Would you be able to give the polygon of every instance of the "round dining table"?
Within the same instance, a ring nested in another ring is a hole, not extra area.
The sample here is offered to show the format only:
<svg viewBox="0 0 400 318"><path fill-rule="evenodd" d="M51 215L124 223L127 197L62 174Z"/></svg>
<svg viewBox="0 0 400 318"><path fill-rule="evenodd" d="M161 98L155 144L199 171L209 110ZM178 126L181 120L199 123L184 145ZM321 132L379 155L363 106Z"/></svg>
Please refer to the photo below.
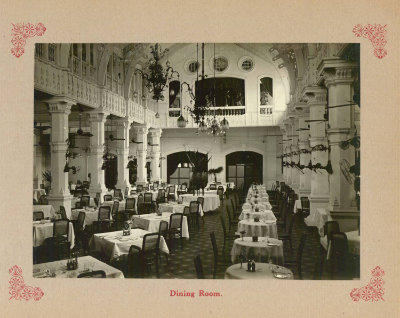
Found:
<svg viewBox="0 0 400 318"><path fill-rule="evenodd" d="M284 267L272 264L266 263L255 263L255 272L247 271L247 261L241 265L240 263L232 265L233 266L228 267L225 273L225 279L271 279L277 278L285 279L283 278L289 279L293 279L293 273L291 270Z"/></svg>
<svg viewBox="0 0 400 318"><path fill-rule="evenodd" d="M274 214L271 210L266 210L255 212L257 211L249 210L242 210L242 211L239 217L239 220L249 219L253 219L256 217L266 220L275 220L276 222L276 218Z"/></svg>
<svg viewBox="0 0 400 318"><path fill-rule="evenodd" d="M275 264L284 265L283 242L277 239L264 237L259 237L257 242L253 241L252 237L244 237L242 238L238 238L234 241L231 252L231 259L232 263L236 263L240 262L240 256L244 256L246 260L247 259L251 258L259 262L267 262L271 261Z"/></svg>
<svg viewBox="0 0 400 318"><path fill-rule="evenodd" d="M188 204L192 201L197 201L198 196L199 197L204 197L203 212L207 212L216 210L220 205L220 199L218 195L214 194L195 195L189 194L183 194L179 196L179 197L183 204Z"/></svg>
<svg viewBox="0 0 400 318"><path fill-rule="evenodd" d="M274 220L264 220L262 219L257 222L253 219L244 219L246 220L241 220L238 224L238 233L242 232L240 231L245 231L245 236L254 236L263 237L278 238L276 221Z"/></svg>

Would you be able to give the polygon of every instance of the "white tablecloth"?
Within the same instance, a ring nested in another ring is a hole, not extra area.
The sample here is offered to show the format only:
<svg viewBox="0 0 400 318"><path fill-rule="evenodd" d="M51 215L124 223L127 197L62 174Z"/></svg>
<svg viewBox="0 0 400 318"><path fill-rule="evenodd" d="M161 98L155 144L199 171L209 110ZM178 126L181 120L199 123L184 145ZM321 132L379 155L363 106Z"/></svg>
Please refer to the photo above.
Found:
<svg viewBox="0 0 400 318"><path fill-rule="evenodd" d="M158 232L159 230L159 225L161 221L167 221L169 225L170 217L171 213L167 212L163 212L162 216L159 216L155 213L147 214L139 216L134 215L132 218L133 226L136 226L153 233L154 232ZM189 238L189 233L187 220L186 216L183 217L182 226L182 236L186 238Z"/></svg>
<svg viewBox="0 0 400 318"><path fill-rule="evenodd" d="M257 212L250 210L243 210L239 217L239 220L248 219L255 219L253 218L258 217L261 219L268 220L272 220L276 221L276 218L273 212L270 210L261 211Z"/></svg>
<svg viewBox="0 0 400 318"><path fill-rule="evenodd" d="M238 223L238 231L236 232L240 233L243 229L245 232L244 236L252 236L265 237L278 238L276 221L270 220L261 220L258 222L256 222L252 219L248 220L243 220Z"/></svg>
<svg viewBox="0 0 400 318"><path fill-rule="evenodd" d="M106 273L106 278L124 278L123 273L119 270L90 256L84 256L78 258L78 268L75 270L67 270L67 260L64 260L46 263L37 264L33 265L33 277L45 277L47 276L45 271L48 270L56 275L55 278L75 278L81 273L85 272L85 268L95 271L102 270Z"/></svg>
<svg viewBox="0 0 400 318"><path fill-rule="evenodd" d="M218 195L210 194L205 194L204 196L200 195L200 197L204 197L204 199L203 212L207 212L215 210L220 206L220 200ZM182 200L183 204L187 203L188 204L192 201L196 201L199 196L190 194L184 194L179 196Z"/></svg>
<svg viewBox="0 0 400 318"><path fill-rule="evenodd" d="M283 242L280 240L272 238L259 237L257 242L253 242L251 237L244 237L242 238L238 238L234 241L231 252L231 259L232 263L236 263L240 262L240 255L246 256L246 260L251 258L259 262L269 262L270 260L275 264L284 265Z"/></svg>
<svg viewBox="0 0 400 318"><path fill-rule="evenodd" d="M184 208L190 204L186 203L184 204L168 203L160 203L159 206L159 210L162 212L178 213L182 213L184 212ZM200 216L203 216L204 214L204 213L200 204Z"/></svg>
<svg viewBox="0 0 400 318"><path fill-rule="evenodd" d="M51 205L33 205L33 212L42 211L43 211L44 215L44 218L55 218L56 216L55 210L53 206Z"/></svg>
<svg viewBox="0 0 400 318"><path fill-rule="evenodd" d="M144 235L151 232L145 230L139 229L131 229L131 236L122 236L122 231L119 231L103 233L94 234L89 242L91 251L101 252L111 260L116 259L125 254L128 254L131 244L142 248L143 238ZM169 253L168 247L163 237L161 237L160 244L160 250L165 253Z"/></svg>
<svg viewBox="0 0 400 318"><path fill-rule="evenodd" d="M296 213L297 213L297 211L302 209L301 200L299 199L295 201L294 208L293 212Z"/></svg>
<svg viewBox="0 0 400 318"><path fill-rule="evenodd" d="M47 222L43 224L39 222L33 222L33 247L37 247L43 244L43 243L46 238L53 237L53 222ZM71 243L70 248L72 249L74 246L75 239L73 226L71 222L69 225L69 242Z"/></svg>
<svg viewBox="0 0 400 318"><path fill-rule="evenodd" d="M119 206L118 211L120 211L125 210L126 200L121 200L123 201L119 201ZM106 201L102 203L101 206L109 206L111 209L112 212L112 206L113 208L114 201ZM135 206L137 203L137 199L135 202ZM136 210L137 212L137 209Z"/></svg>
<svg viewBox="0 0 400 318"><path fill-rule="evenodd" d="M242 264L242 269L240 263L232 265L226 270L225 275L225 279L274 279L274 276L272 272L273 269L278 269L283 270L288 273L289 273L289 277L286 279L293 279L293 273L289 269L276 265L264 263L256 263L256 272L248 272L247 269L247 262Z"/></svg>
<svg viewBox="0 0 400 318"><path fill-rule="evenodd" d="M46 193L44 189L33 189L33 200L34 198L37 202L41 196L42 195L46 195Z"/></svg>

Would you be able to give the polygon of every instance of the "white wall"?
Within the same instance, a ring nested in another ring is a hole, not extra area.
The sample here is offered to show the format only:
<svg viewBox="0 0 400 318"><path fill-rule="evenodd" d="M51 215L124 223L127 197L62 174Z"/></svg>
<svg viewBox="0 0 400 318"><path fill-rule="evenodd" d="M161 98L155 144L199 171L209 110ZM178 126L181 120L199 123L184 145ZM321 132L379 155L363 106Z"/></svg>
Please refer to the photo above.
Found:
<svg viewBox="0 0 400 318"><path fill-rule="evenodd" d="M279 134L279 129L276 127L245 127L241 128L232 128L228 131L225 143L222 137L213 137L209 135L197 135L195 129L173 129L163 130L161 138L161 152L163 157L173 153L187 150L198 151L204 153L208 153L211 158L209 162L209 168L223 167L223 172L217 176L218 180L225 181L226 175L225 156L230 153L238 151L253 151L263 155L263 182L269 185L276 180L281 179L281 170L276 158L278 154L277 151L281 137L274 136ZM162 160L162 180L167 182L167 160ZM210 181L212 180L212 176L210 176Z"/></svg>

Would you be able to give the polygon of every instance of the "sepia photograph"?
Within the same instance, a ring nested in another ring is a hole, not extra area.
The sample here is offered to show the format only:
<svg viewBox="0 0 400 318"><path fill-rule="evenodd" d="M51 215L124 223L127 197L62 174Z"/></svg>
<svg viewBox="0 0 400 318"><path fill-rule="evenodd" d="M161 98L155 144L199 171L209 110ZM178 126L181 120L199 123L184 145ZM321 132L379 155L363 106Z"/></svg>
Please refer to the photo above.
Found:
<svg viewBox="0 0 400 318"><path fill-rule="evenodd" d="M269 280L360 280L360 95L360 43L209 43L160 43L34 43L33 166L33 278L87 278ZM193 292L172 288L169 296L194 297ZM223 296L202 289L198 296Z"/></svg>

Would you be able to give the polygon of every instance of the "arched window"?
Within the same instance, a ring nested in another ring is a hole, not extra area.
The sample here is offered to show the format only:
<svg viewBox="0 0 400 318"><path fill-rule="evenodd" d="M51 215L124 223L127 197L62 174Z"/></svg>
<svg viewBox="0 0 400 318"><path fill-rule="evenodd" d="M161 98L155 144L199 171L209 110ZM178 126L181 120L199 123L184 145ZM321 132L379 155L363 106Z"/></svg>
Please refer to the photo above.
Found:
<svg viewBox="0 0 400 318"><path fill-rule="evenodd" d="M169 83L169 110L170 108L169 115L171 117L179 117L180 114L181 102L180 82L175 80Z"/></svg>
<svg viewBox="0 0 400 318"><path fill-rule="evenodd" d="M263 77L259 79L259 98L260 114L263 115L271 115L272 113L272 105L274 104L273 95L273 79L270 77Z"/></svg>

